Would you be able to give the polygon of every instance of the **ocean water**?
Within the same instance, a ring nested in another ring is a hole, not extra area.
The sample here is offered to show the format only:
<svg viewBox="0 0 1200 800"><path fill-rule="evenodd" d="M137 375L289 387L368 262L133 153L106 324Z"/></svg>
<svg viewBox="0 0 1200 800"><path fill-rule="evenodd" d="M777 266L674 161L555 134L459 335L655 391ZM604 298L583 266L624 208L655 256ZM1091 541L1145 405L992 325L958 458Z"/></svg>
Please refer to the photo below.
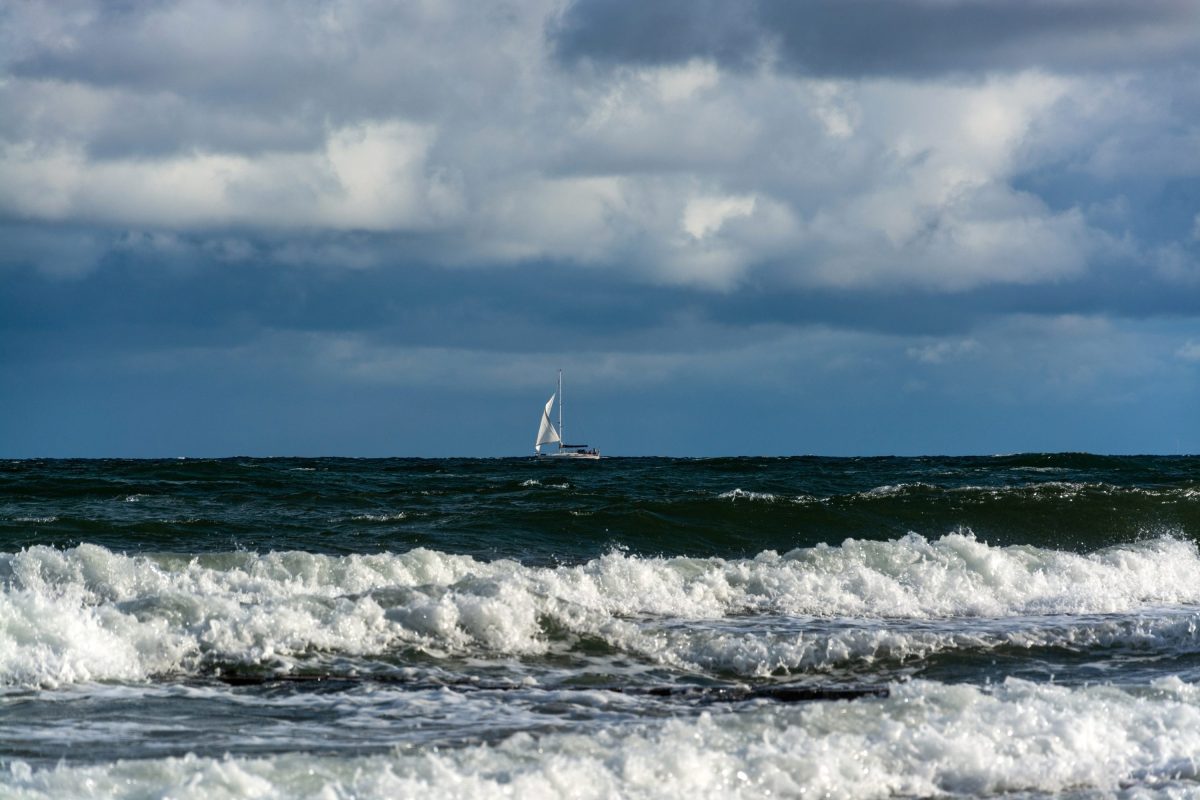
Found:
<svg viewBox="0 0 1200 800"><path fill-rule="evenodd" d="M1071 454L960 458L613 459L567 464L523 460L291 459L0 461L0 797L232 798L555 797L1200 797L1200 457L1098 457Z"/></svg>

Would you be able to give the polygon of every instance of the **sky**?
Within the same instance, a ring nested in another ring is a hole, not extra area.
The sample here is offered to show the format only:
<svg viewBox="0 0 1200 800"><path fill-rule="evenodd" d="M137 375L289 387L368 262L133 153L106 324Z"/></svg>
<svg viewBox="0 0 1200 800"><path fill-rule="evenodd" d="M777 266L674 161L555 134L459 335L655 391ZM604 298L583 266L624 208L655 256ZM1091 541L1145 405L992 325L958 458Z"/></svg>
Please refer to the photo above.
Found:
<svg viewBox="0 0 1200 800"><path fill-rule="evenodd" d="M563 368L567 438L618 456L984 454L1021 452L1200 453L1200 4L1189 0L413 0L289 0L24 0L0 5L0 458L259 455L498 456L531 454L539 415Z"/></svg>

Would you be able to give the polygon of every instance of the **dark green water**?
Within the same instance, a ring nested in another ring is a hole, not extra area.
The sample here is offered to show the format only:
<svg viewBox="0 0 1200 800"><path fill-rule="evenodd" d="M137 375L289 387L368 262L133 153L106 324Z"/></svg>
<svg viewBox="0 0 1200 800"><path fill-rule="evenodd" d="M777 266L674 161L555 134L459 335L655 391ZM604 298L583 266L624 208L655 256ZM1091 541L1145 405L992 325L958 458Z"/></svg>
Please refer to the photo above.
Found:
<svg viewBox="0 0 1200 800"><path fill-rule="evenodd" d="M1200 766L1200 457L1034 455L967 458L608 459L587 463L454 459L53 460L0 462L0 796L448 796L787 796L990 795L1199 795Z"/></svg>
<svg viewBox="0 0 1200 800"><path fill-rule="evenodd" d="M528 459L282 459L25 461L0 464L0 535L7 550L41 543L65 548L86 541L124 552L189 552L297 550L331 554L400 551L420 546L484 558L511 557L525 563L572 562L592 558L618 546L636 554L739 557L854 538L880 540L915 532L934 537L963 528L994 545L1029 544L1081 551L1163 534L1188 535L1200 529L1200 459L1188 457L1110 457L1068 454L969 458L608 459L591 463L548 464Z"/></svg>

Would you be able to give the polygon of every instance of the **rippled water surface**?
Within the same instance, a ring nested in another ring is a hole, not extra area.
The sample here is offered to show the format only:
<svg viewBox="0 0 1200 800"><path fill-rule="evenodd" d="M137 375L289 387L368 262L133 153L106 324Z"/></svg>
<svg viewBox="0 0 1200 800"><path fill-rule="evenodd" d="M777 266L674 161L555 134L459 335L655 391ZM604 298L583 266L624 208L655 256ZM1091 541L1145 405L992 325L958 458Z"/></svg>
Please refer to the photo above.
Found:
<svg viewBox="0 0 1200 800"><path fill-rule="evenodd" d="M0 797L346 797L445 796L720 797L993 795L1200 796L1200 458L1023 455L983 458L608 460L570 465L513 460L264 459L0 462Z"/></svg>

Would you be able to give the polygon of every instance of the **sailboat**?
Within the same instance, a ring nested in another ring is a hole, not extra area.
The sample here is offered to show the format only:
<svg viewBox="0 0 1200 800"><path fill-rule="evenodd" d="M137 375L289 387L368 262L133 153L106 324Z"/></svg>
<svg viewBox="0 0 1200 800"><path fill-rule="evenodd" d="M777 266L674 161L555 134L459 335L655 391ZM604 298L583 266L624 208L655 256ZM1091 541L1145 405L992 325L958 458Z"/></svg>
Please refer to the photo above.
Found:
<svg viewBox="0 0 1200 800"><path fill-rule="evenodd" d="M543 409L535 445L535 450L538 458L562 458L596 460L600 458L599 451L584 444L566 444L561 436L565 430L563 419L562 384L562 370L559 369L557 390L550 398ZM558 402L558 426L556 430L551 418L551 411L557 398ZM556 451L543 453L542 446L556 443L557 447Z"/></svg>

